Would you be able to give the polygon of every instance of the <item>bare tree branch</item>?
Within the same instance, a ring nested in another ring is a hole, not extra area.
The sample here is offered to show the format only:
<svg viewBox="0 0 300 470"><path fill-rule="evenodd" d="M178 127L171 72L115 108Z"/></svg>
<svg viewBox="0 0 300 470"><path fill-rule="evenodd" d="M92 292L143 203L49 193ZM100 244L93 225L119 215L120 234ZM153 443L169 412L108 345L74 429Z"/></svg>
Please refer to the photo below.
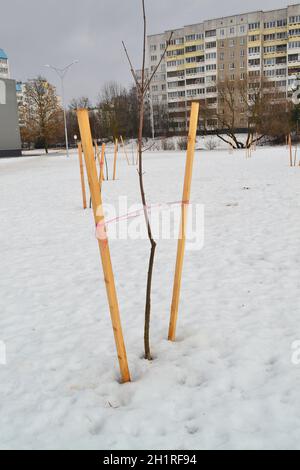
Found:
<svg viewBox="0 0 300 470"><path fill-rule="evenodd" d="M145 96L145 94L150 85L152 80L160 66L165 57L172 38L174 33L172 31L166 45L166 47L157 66L155 68L153 72L148 81L147 81L143 91Z"/></svg>
<svg viewBox="0 0 300 470"><path fill-rule="evenodd" d="M142 88L138 80L137 76L135 72L129 55L125 44L123 40L122 43L126 55L130 66L130 69L137 87L140 93L142 93Z"/></svg>

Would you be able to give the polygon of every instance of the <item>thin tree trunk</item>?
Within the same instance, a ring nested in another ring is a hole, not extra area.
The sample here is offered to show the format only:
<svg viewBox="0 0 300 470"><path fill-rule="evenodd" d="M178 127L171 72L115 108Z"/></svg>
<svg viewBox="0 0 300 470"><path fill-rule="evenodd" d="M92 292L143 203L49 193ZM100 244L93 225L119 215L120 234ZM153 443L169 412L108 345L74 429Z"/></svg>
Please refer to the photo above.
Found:
<svg viewBox="0 0 300 470"><path fill-rule="evenodd" d="M167 48L170 43L173 33L172 31L163 54L161 56L160 60L150 76L150 78L146 78L145 74L146 56L146 40L147 26L145 8L145 0L142 0L144 30L143 41L143 52L142 73L141 82L139 82L124 42L122 42L138 92L139 116L138 147L138 167L139 183L145 221L149 240L151 247L148 270L146 294L145 315L144 337L145 359L152 360L150 344L150 331L151 309L151 302L152 282L155 254L157 245L153 237L148 211L147 202L144 188L143 173L143 138L144 116L144 105L145 95L150 86L152 80L160 66L167 52Z"/></svg>
<svg viewBox="0 0 300 470"><path fill-rule="evenodd" d="M154 262L156 247L156 243L153 237L148 213L147 202L144 188L143 175L143 151L142 147L143 143L144 109L144 98L141 94L139 101L140 116L139 123L138 152L139 150L139 183L144 215L147 228L148 236L151 245L151 249L148 268L146 295L145 313L144 334L144 341L145 359L152 360L150 341L150 332L151 310L151 302L152 282Z"/></svg>

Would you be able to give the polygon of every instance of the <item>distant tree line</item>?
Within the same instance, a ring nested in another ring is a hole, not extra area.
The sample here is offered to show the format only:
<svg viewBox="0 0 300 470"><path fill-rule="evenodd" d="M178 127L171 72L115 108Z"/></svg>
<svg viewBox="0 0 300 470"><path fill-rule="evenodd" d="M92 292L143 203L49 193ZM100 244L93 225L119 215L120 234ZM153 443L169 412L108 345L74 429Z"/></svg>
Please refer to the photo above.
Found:
<svg viewBox="0 0 300 470"><path fill-rule="evenodd" d="M267 137L278 143L285 141L285 137L290 133L299 131L300 115L300 106L294 106L290 100L271 82L259 80L240 80L234 81L226 80L215 85L218 93L218 107L212 105L206 100L201 101L200 119L200 127L201 133L213 133L234 148L242 148ZM87 96L72 100L67 111L67 123L69 139L71 144L75 143L74 136L79 134L76 112L78 108L86 108L90 110L90 119L93 137L98 139L112 140L122 135L124 139L129 138L137 139L139 123L138 114L138 97L136 87L131 85L128 89L115 82L108 82L102 89L94 105ZM56 90L45 78L40 76L35 79L28 81L25 85L23 104L20 108L21 120L24 124L21 128L21 133L23 144L31 147L44 148L47 153L48 148L59 144L64 145L64 134L63 111L60 99L57 95ZM145 98L143 137L152 137L151 118L152 111L155 119L155 135L165 137L176 132L172 119L167 109L167 105L157 104L151 110L149 100ZM238 131L242 127L247 133L246 142L240 138Z"/></svg>

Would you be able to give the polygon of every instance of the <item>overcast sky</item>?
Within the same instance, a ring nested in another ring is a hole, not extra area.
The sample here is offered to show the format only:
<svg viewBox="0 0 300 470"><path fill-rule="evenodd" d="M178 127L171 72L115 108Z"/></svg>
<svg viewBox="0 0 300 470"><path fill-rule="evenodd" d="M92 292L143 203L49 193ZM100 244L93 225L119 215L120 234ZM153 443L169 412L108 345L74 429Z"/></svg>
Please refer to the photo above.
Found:
<svg viewBox="0 0 300 470"><path fill-rule="evenodd" d="M53 72L44 68L43 65L49 63L60 67L77 59L81 62L75 66L66 81L67 99L85 95L94 100L106 81L115 80L127 85L132 81L121 44L122 38L126 42L136 68L140 67L141 56L140 52L141 26L141 0L1 0L0 47L8 53L13 78L24 80L43 74L56 86L58 82ZM148 23L148 33L152 34L213 18L257 10L266 10L287 7L287 0L253 0L249 1L233 0L146 0Z"/></svg>

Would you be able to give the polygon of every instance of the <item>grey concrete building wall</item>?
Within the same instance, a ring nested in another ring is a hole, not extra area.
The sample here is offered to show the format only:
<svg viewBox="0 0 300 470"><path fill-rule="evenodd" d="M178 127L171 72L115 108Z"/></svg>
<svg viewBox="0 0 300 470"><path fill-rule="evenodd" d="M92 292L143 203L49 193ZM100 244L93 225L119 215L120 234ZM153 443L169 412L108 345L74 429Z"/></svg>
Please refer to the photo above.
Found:
<svg viewBox="0 0 300 470"><path fill-rule="evenodd" d="M18 115L18 109L16 93L16 83L14 80L6 79L0 79L0 157L12 157L21 155L21 143L19 126Z"/></svg>

